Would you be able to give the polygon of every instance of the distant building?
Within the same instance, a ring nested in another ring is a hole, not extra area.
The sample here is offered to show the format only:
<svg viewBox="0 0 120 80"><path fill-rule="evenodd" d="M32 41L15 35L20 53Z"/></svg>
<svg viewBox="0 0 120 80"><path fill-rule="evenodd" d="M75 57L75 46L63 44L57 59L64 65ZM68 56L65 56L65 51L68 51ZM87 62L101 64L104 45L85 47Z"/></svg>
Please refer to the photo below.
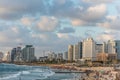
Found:
<svg viewBox="0 0 120 80"><path fill-rule="evenodd" d="M59 60L63 60L63 53L58 53L57 56L58 61Z"/></svg>
<svg viewBox="0 0 120 80"><path fill-rule="evenodd" d="M102 53L103 51L103 44L96 44L96 53Z"/></svg>
<svg viewBox="0 0 120 80"><path fill-rule="evenodd" d="M13 48L11 51L11 62L14 62L16 55L16 48Z"/></svg>
<svg viewBox="0 0 120 80"><path fill-rule="evenodd" d="M63 60L64 58L64 60L68 60L68 52L64 52Z"/></svg>
<svg viewBox="0 0 120 80"><path fill-rule="evenodd" d="M13 48L11 51L11 61L13 62L15 62L13 61L18 62L22 61L22 52L21 47L16 47L18 48Z"/></svg>
<svg viewBox="0 0 120 80"><path fill-rule="evenodd" d="M69 45L68 48L68 61L73 61L73 45Z"/></svg>
<svg viewBox="0 0 120 80"><path fill-rule="evenodd" d="M53 52L52 52L48 54L48 58L50 61L55 60L57 60L57 54L56 54Z"/></svg>
<svg viewBox="0 0 120 80"><path fill-rule="evenodd" d="M108 53L116 53L116 42L113 40L109 40L108 43Z"/></svg>
<svg viewBox="0 0 120 80"><path fill-rule="evenodd" d="M83 56L82 51L82 45L83 47L82 42L78 42L78 47L79 59L82 59L82 54Z"/></svg>
<svg viewBox="0 0 120 80"><path fill-rule="evenodd" d="M73 45L73 60L76 61L77 61L77 60L82 58L82 42L78 42L77 44Z"/></svg>
<svg viewBox="0 0 120 80"><path fill-rule="evenodd" d="M110 61L117 60L117 54L111 53L98 53L97 56L97 61L101 61L105 62L106 61Z"/></svg>
<svg viewBox="0 0 120 80"><path fill-rule="evenodd" d="M96 59L96 50L95 49L96 45L95 41L91 38L87 38L87 39L83 41L83 53L82 51L83 55L82 58L86 60L90 60L95 61Z"/></svg>
<svg viewBox="0 0 120 80"><path fill-rule="evenodd" d="M117 54L113 53L108 53L108 61L118 60L117 59Z"/></svg>
<svg viewBox="0 0 120 80"><path fill-rule="evenodd" d="M102 62L108 61L108 54L106 53L98 53L97 56L97 61L104 61Z"/></svg>
<svg viewBox="0 0 120 80"><path fill-rule="evenodd" d="M21 47L17 47L16 49L16 53L15 60L14 61L18 62L22 61L22 52Z"/></svg>
<svg viewBox="0 0 120 80"><path fill-rule="evenodd" d="M120 40L115 40L116 44L115 49L116 47L117 59L120 60Z"/></svg>
<svg viewBox="0 0 120 80"><path fill-rule="evenodd" d="M3 57L3 53L1 51L0 53L0 63L2 61Z"/></svg>
<svg viewBox="0 0 120 80"><path fill-rule="evenodd" d="M6 55L6 61L9 62L11 61L11 58L10 53L9 51Z"/></svg>
<svg viewBox="0 0 120 80"><path fill-rule="evenodd" d="M78 44L75 44L73 47L73 60L75 61L79 59L80 57L79 51Z"/></svg>
<svg viewBox="0 0 120 80"><path fill-rule="evenodd" d="M45 57L39 57L39 61L42 62L46 62L44 61L48 60L48 56L43 56Z"/></svg>
<svg viewBox="0 0 120 80"><path fill-rule="evenodd" d="M109 40L108 43L108 53L113 53L117 55L117 59L120 60L120 40Z"/></svg>
<svg viewBox="0 0 120 80"><path fill-rule="evenodd" d="M103 51L101 52L105 53L108 53L108 44L105 42L103 42Z"/></svg>
<svg viewBox="0 0 120 80"><path fill-rule="evenodd" d="M26 62L30 62L34 61L35 57L35 47L34 49L33 45L26 45L22 50L22 60Z"/></svg>

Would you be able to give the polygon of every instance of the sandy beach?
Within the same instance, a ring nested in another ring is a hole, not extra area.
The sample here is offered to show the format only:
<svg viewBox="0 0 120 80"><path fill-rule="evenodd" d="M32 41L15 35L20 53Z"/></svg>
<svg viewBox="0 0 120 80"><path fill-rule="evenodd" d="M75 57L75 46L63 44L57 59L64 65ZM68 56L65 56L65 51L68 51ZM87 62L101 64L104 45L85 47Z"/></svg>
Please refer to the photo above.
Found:
<svg viewBox="0 0 120 80"><path fill-rule="evenodd" d="M74 65L59 64L39 64L31 63L33 64L29 63L31 64L27 64L25 65L30 65L35 66L33 65L38 66L45 66L49 67L53 69L60 69L64 70L77 71L82 71L86 73L84 74L74 74L75 78L71 80L120 80L120 76L119 78L120 72L119 71L115 71L113 67L78 67Z"/></svg>
<svg viewBox="0 0 120 80"><path fill-rule="evenodd" d="M119 78L120 72L119 71L115 71L113 67L80 67L72 66L58 65L52 65L51 68L52 68L56 69L54 68L59 69L66 69L74 71L74 70L79 71L83 71L87 74L82 74L80 75L76 74L75 80L120 80L120 76Z"/></svg>

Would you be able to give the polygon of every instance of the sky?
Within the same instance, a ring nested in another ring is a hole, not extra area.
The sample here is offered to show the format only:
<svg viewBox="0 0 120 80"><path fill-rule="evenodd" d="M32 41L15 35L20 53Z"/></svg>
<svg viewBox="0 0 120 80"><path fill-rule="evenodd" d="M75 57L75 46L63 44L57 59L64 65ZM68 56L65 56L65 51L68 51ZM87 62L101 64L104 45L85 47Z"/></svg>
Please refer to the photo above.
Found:
<svg viewBox="0 0 120 80"><path fill-rule="evenodd" d="M107 41L111 39L116 40L120 40L120 25L119 27L120 19L120 0L0 0L0 51L4 52L5 53L9 51L13 48L19 46L23 46L27 44L33 44L36 50L35 53L36 56L41 56L43 53L43 51L47 51L62 52L67 51L67 46L70 44L76 44L76 43L85 39L88 37L93 37L95 41L100 43L104 41Z"/></svg>

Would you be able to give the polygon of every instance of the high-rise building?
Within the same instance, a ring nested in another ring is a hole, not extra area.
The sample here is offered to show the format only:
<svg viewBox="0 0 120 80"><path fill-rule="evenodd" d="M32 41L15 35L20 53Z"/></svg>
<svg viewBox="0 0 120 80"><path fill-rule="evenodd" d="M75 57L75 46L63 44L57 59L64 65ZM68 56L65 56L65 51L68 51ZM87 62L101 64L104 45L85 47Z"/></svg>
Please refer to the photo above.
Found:
<svg viewBox="0 0 120 80"><path fill-rule="evenodd" d="M79 50L78 45L79 44L75 44L73 47L73 60L75 61L80 58L80 55L78 51L79 51L78 48Z"/></svg>
<svg viewBox="0 0 120 80"><path fill-rule="evenodd" d="M81 58L82 54L81 53L81 43L77 43L79 44L75 44L73 47L73 60L75 61Z"/></svg>
<svg viewBox="0 0 120 80"><path fill-rule="evenodd" d="M115 45L117 55L117 59L120 60L120 40L115 40L116 46Z"/></svg>
<svg viewBox="0 0 120 80"><path fill-rule="evenodd" d="M64 60L68 60L68 52L64 52L63 60L64 58Z"/></svg>
<svg viewBox="0 0 120 80"><path fill-rule="evenodd" d="M21 47L17 47L16 49L16 53L15 60L14 61L18 62L22 61L22 52Z"/></svg>
<svg viewBox="0 0 120 80"><path fill-rule="evenodd" d="M59 60L63 60L63 53L58 53L57 56L58 61Z"/></svg>
<svg viewBox="0 0 120 80"><path fill-rule="evenodd" d="M14 62L18 62L22 61L22 55L21 51L22 53L21 47L16 47L18 48L13 48L11 51L11 61L13 62L16 61Z"/></svg>
<svg viewBox="0 0 120 80"><path fill-rule="evenodd" d="M91 38L87 38L87 39L83 41L83 59L88 60L92 60L92 61L96 60L96 50L95 49L96 45L95 41Z"/></svg>
<svg viewBox="0 0 120 80"><path fill-rule="evenodd" d="M80 60L82 57L82 42L78 42L78 52L80 56L79 57Z"/></svg>
<svg viewBox="0 0 120 80"><path fill-rule="evenodd" d="M16 55L16 48L13 48L11 51L11 62L14 62Z"/></svg>
<svg viewBox="0 0 120 80"><path fill-rule="evenodd" d="M109 40L108 43L108 53L116 53L116 42L113 40Z"/></svg>
<svg viewBox="0 0 120 80"><path fill-rule="evenodd" d="M69 61L73 61L73 45L69 45L68 48L68 59Z"/></svg>
<svg viewBox="0 0 120 80"><path fill-rule="evenodd" d="M105 42L103 42L103 49L102 53L108 53L108 44Z"/></svg>
<svg viewBox="0 0 120 80"><path fill-rule="evenodd" d="M26 45L22 50L22 60L26 62L30 62L34 61L35 57L35 48L31 45Z"/></svg>

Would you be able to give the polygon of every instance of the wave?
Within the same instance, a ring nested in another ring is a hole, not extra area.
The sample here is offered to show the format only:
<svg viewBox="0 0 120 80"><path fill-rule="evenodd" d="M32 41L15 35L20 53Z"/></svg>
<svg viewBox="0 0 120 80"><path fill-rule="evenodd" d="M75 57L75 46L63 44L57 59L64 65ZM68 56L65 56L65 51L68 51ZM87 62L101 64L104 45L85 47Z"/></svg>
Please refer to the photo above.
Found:
<svg viewBox="0 0 120 80"><path fill-rule="evenodd" d="M4 80L8 79L15 78L21 75L21 72L16 73L18 74L14 74L7 76L0 78L0 80Z"/></svg>
<svg viewBox="0 0 120 80"><path fill-rule="evenodd" d="M30 74L30 72L28 71L22 71L21 75L22 74Z"/></svg>
<svg viewBox="0 0 120 80"><path fill-rule="evenodd" d="M12 64L7 64L4 63L0 64L0 73L1 71L0 75L3 75L1 76L0 76L0 80L16 80L16 78L23 78L23 80L27 80L25 79L28 78L28 80L32 80L39 79L37 80L41 79L45 79L49 77L50 76L54 75L55 74L52 70L51 72L51 69L46 68L46 67L34 66L18 65Z"/></svg>
<svg viewBox="0 0 120 80"><path fill-rule="evenodd" d="M11 79L9 80L13 79L18 78L22 76L23 76L24 79L28 77L30 78L30 77L34 79L44 79L48 78L48 77L53 75L55 73L51 71L46 72L48 71L45 72L41 70L35 69L37 70L34 70L30 71L32 70L28 71L22 71L15 74L9 75L10 76L5 76L1 78L0 79L1 80L7 80Z"/></svg>

